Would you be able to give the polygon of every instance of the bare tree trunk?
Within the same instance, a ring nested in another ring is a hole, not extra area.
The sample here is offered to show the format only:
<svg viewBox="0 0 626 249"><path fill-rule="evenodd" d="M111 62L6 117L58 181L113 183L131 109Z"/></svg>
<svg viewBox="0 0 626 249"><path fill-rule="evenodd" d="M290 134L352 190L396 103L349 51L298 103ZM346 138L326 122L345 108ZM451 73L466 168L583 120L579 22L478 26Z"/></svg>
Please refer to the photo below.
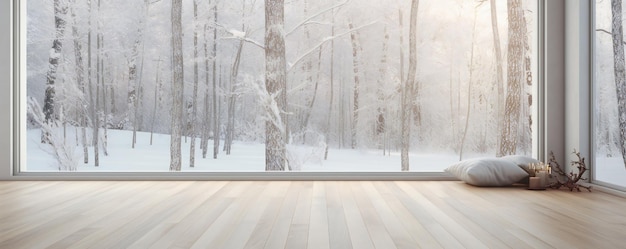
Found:
<svg viewBox="0 0 626 249"><path fill-rule="evenodd" d="M226 155L230 155L231 150L234 137L234 130L236 97L237 98L233 92L234 91L234 87L232 85L233 83L231 82L231 93L229 97L228 96L227 117L226 133L224 146L223 150L225 151Z"/></svg>
<svg viewBox="0 0 626 249"><path fill-rule="evenodd" d="M308 86L313 83L313 60L311 55L307 55L302 66L302 75L304 75L304 83L305 87L300 88L301 95L296 98L297 106L306 106L308 107L311 102L309 99ZM304 144L306 140L306 136L308 125L308 117L307 117L310 113L308 109L298 108L294 108L294 110L290 110L296 114L291 116L298 120L292 123L289 121L291 125L301 132L302 136L302 144ZM304 25L302 28L304 33L304 46L309 46L308 42L311 41L310 31L308 25ZM308 17L308 0L303 0L303 16ZM291 126L288 131L292 130Z"/></svg>
<svg viewBox="0 0 626 249"><path fill-rule="evenodd" d="M459 150L459 161L463 160L463 152L468 130L471 111L471 107L472 101L471 102L472 94L473 74L474 68L473 64L474 58L475 36L476 30L476 26L477 10L475 7L474 13L474 17L472 34L471 47L469 66L469 72L468 87L467 108L465 126Z"/></svg>
<svg viewBox="0 0 626 249"><path fill-rule="evenodd" d="M378 103L378 107L376 115L376 135L381 141L379 142L382 147L383 155L387 154L386 153L386 122L385 118L386 114L386 96L385 92L387 77L387 57L388 49L389 35L387 31L387 26L385 26L382 52L380 68L379 69L379 73L377 93Z"/></svg>
<svg viewBox="0 0 626 249"><path fill-rule="evenodd" d="M150 145L153 145L153 140L154 126L156 122L156 118L157 110L159 107L159 93L161 89L161 81L159 73L160 72L160 68L161 58L159 58L157 62L157 66L155 83L154 100L154 106L152 116L151 128L150 139Z"/></svg>
<svg viewBox="0 0 626 249"><path fill-rule="evenodd" d="M181 20L182 12L182 0L172 0L171 18L172 30L172 63L173 61L172 97L173 101L172 106L171 134L170 153L171 160L170 163L170 171L181 171L181 145L182 129L184 81L182 39L182 24Z"/></svg>
<svg viewBox="0 0 626 249"><path fill-rule="evenodd" d="M333 108L334 94L334 40L335 39L331 40L330 63L330 77L329 75L330 90L329 88L330 94L329 108L328 112L326 129L325 142L325 147L324 160L328 160L328 155L329 147L330 139L329 141L331 130L331 120ZM335 33L335 12L333 9L332 14L332 18L333 18L331 30L331 36L334 37Z"/></svg>
<svg viewBox="0 0 626 249"><path fill-rule="evenodd" d="M620 136L619 143L621 152L625 166L626 166L626 81L625 60L623 31L622 20L622 0L611 0L612 20L612 33L614 57L614 73L618 107L619 132Z"/></svg>
<svg viewBox="0 0 626 249"><path fill-rule="evenodd" d="M203 44L205 58L204 59L205 83L204 106L203 120L202 123L203 125L201 137L201 144L200 146L202 150L202 157L205 158L208 152L208 145L209 131L211 127L210 124L210 116L209 93L210 89L209 80L209 64L208 41L207 36L208 30L208 26L209 25L205 24L204 29L204 46Z"/></svg>
<svg viewBox="0 0 626 249"><path fill-rule="evenodd" d="M502 120L504 115L503 111L504 109L504 82L503 69L502 52L499 33L497 17L496 0L490 0L491 10L491 17L492 31L494 43L494 51L496 59L496 81L498 96L497 95L496 116L496 120ZM499 149L501 142L501 137L497 137L497 146ZM498 130L502 130L502 122L498 122Z"/></svg>
<svg viewBox="0 0 626 249"><path fill-rule="evenodd" d="M107 148L108 144L108 131L107 127L108 123L108 113L106 103L106 97L107 97L106 93L105 76L104 59L105 55L104 50L105 52L104 43L104 36L102 32L100 27L99 29L99 41L100 47L99 51L100 61L100 67L99 72L100 80L100 84L102 88L102 97L103 127L104 137L103 135L102 146L104 155L108 157L108 152ZM99 9L100 7L100 0L99 2Z"/></svg>
<svg viewBox="0 0 626 249"><path fill-rule="evenodd" d="M55 26L55 36L49 58L49 66L46 78L47 78L46 83L45 97L43 111L45 118L45 122L48 124L52 124L57 118L55 115L55 82L57 78L57 72L61 55L61 51L63 46L62 43L66 27L66 23L67 5L60 0L54 0ZM49 135L42 131L42 143L49 143L48 137Z"/></svg>
<svg viewBox="0 0 626 249"><path fill-rule="evenodd" d="M399 106L403 107L404 103L404 98L402 97L404 93L404 87L406 87L405 78L405 63L404 56L405 58L404 43L404 30L403 17L403 13L402 9L398 9L399 19L399 40L400 50L399 48L400 54L399 53L400 65L399 73L400 85L402 91L400 97ZM402 127L403 117L404 109L401 109L400 112L400 117L401 125ZM400 140L400 144L402 144L402 137ZM398 144L396 141L396 148L398 148Z"/></svg>
<svg viewBox="0 0 626 249"><path fill-rule="evenodd" d="M76 79L83 95L86 99L87 93L85 88L84 71L84 65L82 53L82 45L80 41L80 36L77 25L76 16L73 8L70 9L73 20L72 31L74 48L76 69ZM86 108L87 104L84 99L80 104L81 127L81 141L83 149L83 158L84 164L88 164L89 159L88 154L88 148L86 131L88 115Z"/></svg>
<svg viewBox="0 0 626 249"><path fill-rule="evenodd" d="M359 65L359 54L358 54L361 50L360 44L358 40L358 32L355 31L350 33L353 55L353 65L354 79L353 102L353 108L352 112L353 118L351 125L351 148L356 150L357 144L357 132L359 120L359 94L360 88ZM353 25L350 21L349 26L350 30L354 29Z"/></svg>
<svg viewBox="0 0 626 249"><path fill-rule="evenodd" d="M111 114L113 114L117 113L117 111L115 101L115 88L112 83L110 87L110 98L111 110ZM111 83L115 82L115 79L114 81Z"/></svg>
<svg viewBox="0 0 626 249"><path fill-rule="evenodd" d="M87 43L88 50L88 54L87 58L88 64L88 73L87 77L88 81L88 89L90 97L90 107L92 126L92 145L94 149L94 166L97 167L99 166L99 152L97 136L99 127L97 108L97 99L93 99L97 97L97 91L95 94L93 90L94 85L92 82L92 73L93 69L92 64L92 47L91 43L92 29L91 21L92 5L90 0L88 0L88 4L89 18L88 25L89 29L88 34L88 45Z"/></svg>
<svg viewBox="0 0 626 249"><path fill-rule="evenodd" d="M454 76L453 68L455 60L454 57L455 57L454 50L451 54L450 62L449 81L449 87L450 109L451 134L452 136L451 144L456 143L457 139L457 123L456 121L458 116L459 110L456 108L454 98L455 100L455 96L454 90L460 90L453 87L454 79L453 74ZM456 151L460 146L454 146Z"/></svg>
<svg viewBox="0 0 626 249"><path fill-rule="evenodd" d="M217 58L217 29L214 28L213 33L213 44L212 55L213 61L212 70L213 76L212 80L213 86L213 112L214 117L213 138L214 143L213 154L213 158L216 159L219 152L220 134L219 130L220 122L220 118L217 97L218 99L217 90L217 82L216 78L217 72L216 73ZM218 19L218 15L217 4L213 7L214 17L214 22L217 23Z"/></svg>
<svg viewBox="0 0 626 249"><path fill-rule="evenodd" d="M145 43L142 42L141 62L136 87L137 94L136 95L134 107L133 130L132 140L133 148L137 142L137 131L142 125L142 119L140 110L142 109L143 105L143 86L142 82L143 78L143 73L145 57Z"/></svg>
<svg viewBox="0 0 626 249"><path fill-rule="evenodd" d="M193 80L194 80L192 96L192 111L190 119L191 124L189 133L191 137L190 150L190 167L195 167L195 144L197 135L196 134L196 125L197 107L198 85L198 74L199 76L198 67L198 42L197 23L198 11L197 0L193 0L194 18L194 35L193 39L194 45L194 71Z"/></svg>
<svg viewBox="0 0 626 249"><path fill-rule="evenodd" d="M340 121L339 122L339 148L344 148L345 146L346 134L346 103L347 99L345 94L344 79L343 77L340 77L339 88L339 117Z"/></svg>
<svg viewBox="0 0 626 249"><path fill-rule="evenodd" d="M141 45L142 50L146 47L143 44L143 33L145 26L144 24L145 20L141 19L137 31L137 35L131 54L129 64L129 71L128 75L129 79L128 90L128 108L125 119L125 126L129 125L130 121L130 115L133 114L132 126L133 132L131 144L131 148L135 148L136 138L136 133L138 124L137 120L138 112L137 113L139 98L139 93L141 81L141 75L138 75L137 68L137 60L139 56L139 50ZM142 72L143 66L143 61L144 53L142 52L142 59L141 68L139 74L143 73ZM146 1L146 13L148 7ZM147 16L147 12L145 15Z"/></svg>
<svg viewBox="0 0 626 249"><path fill-rule="evenodd" d="M272 120L266 121L266 171L284 171L286 164L285 112L287 106L286 93L286 67L284 29L284 0L265 0L265 61L266 69L265 80L267 93L274 100L271 104L276 106L267 108L268 115ZM271 109L275 109L277 113L272 113Z"/></svg>
<svg viewBox="0 0 626 249"><path fill-rule="evenodd" d="M522 28L523 22L523 10L521 6L521 0L508 0L508 15L509 25L507 64L507 77L508 87L506 97L505 112L501 134L501 143L498 154L500 156L515 154L518 140L518 124L520 113L520 99L522 86L521 82L523 78L523 60L524 42L522 39L524 36Z"/></svg>
<svg viewBox="0 0 626 249"><path fill-rule="evenodd" d="M101 24L101 18L100 14L101 0L97 0L97 12L98 10L96 25L97 25L96 42L96 79L95 86L96 84L95 100L94 107L95 105L94 120L93 139L95 154L94 152L95 160L95 165L99 167L99 149L100 143L99 130L101 126L100 120L101 116L100 103L100 86L103 85L102 80L102 63Z"/></svg>
<svg viewBox="0 0 626 249"><path fill-rule="evenodd" d="M230 80L230 92L228 96L228 106L226 134L226 137L224 145L224 150L228 156L230 154L232 144L234 137L234 127L235 117L236 99L238 98L237 89L237 82L238 73L240 65L243 48L245 41L241 39L238 49L231 71Z"/></svg>
<svg viewBox="0 0 626 249"><path fill-rule="evenodd" d="M419 0L412 0L410 21L409 44L409 67L408 76L404 84L402 94L402 107L401 148L401 171L409 171L409 155L408 155L410 143L410 127L411 111L413 95L413 88L415 85L415 81L417 70L417 26L416 28L418 10Z"/></svg>
<svg viewBox="0 0 626 249"><path fill-rule="evenodd" d="M312 98L307 105L307 109L305 111L305 115L303 123L304 132L303 135L303 145L306 141L306 135L308 128L310 118L315 101L317 96L317 92L319 84L319 80L321 72L321 63L322 51L322 47L321 47L317 50L319 50L318 55L318 63L317 67L318 69L313 92L313 96Z"/></svg>

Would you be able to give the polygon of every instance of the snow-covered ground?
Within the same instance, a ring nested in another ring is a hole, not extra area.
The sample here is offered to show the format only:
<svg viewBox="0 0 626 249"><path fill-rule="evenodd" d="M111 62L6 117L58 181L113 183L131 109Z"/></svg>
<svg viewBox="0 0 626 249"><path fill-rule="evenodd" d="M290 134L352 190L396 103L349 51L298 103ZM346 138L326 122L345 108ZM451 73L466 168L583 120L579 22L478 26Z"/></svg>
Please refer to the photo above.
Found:
<svg viewBox="0 0 626 249"><path fill-rule="evenodd" d="M137 132L137 143L134 149L131 148L132 131L108 130L108 147L109 156L105 156L100 151L100 167L93 167L93 148L89 148L89 164L82 164L82 147L78 146L75 153L80 163L77 171L90 172L106 171L113 172L156 172L169 170L169 159L170 140L169 135L154 134L153 146L149 144L150 133ZM324 147L302 146L290 145L289 150L291 164L296 170L314 172L394 172L400 170L400 157L399 152L392 152L391 155L383 156L381 150L358 150L330 148L328 160L323 160ZM212 158L212 141L211 141L208 155L206 159L202 158L202 151L196 147L196 162L194 168L189 167L189 146L190 139L182 145L183 163L182 171L235 172L253 172L264 171L264 144L258 143L235 141L230 156L220 150L217 160ZM27 131L26 156L26 164L22 170L35 172L58 171L58 167L54 158L48 153L49 145L40 143L40 130L34 129ZM458 156L451 154L410 154L411 171L424 172L441 172L444 168L458 160ZM76 144L74 128L67 128L67 141ZM482 155L471 155L468 157L476 157ZM196 146L201 143L197 139Z"/></svg>
<svg viewBox="0 0 626 249"><path fill-rule="evenodd" d="M77 147L75 153L80 163L77 171L90 172L164 172L169 171L169 135L159 134L154 134L153 146L149 144L151 134L142 132L137 132L137 144L133 150L130 145L132 136L131 131L109 130L108 156L100 155L100 167L93 167L93 148L89 148L89 164L82 164L82 147ZM400 168L400 157L399 152L392 152L390 156L383 156L381 150L357 150L330 148L328 160L323 160L324 147L302 146L289 145L290 161L296 170L312 172L397 172ZM183 154L183 171L228 172L255 172L264 171L264 145L259 143L235 141L232 148L231 155L226 155L221 149L217 159L212 159L212 140L210 144L208 156L205 160L200 149L196 147L196 164L194 168L189 167L189 138L182 148ZM40 143L40 130L33 129L27 131L26 156L26 164L22 170L34 172L42 172L59 171L55 159L47 152L50 146ZM623 165L621 157L597 158L595 175L597 180L626 187L626 169ZM411 171L420 172L440 172L449 165L457 161L459 156L452 154L420 154L414 153L410 155ZM75 143L74 128L68 128L67 142ZM468 158L474 157L489 156L489 155L469 155ZM198 139L196 145L201 144Z"/></svg>
<svg viewBox="0 0 626 249"><path fill-rule="evenodd" d="M619 156L615 157L607 158L606 157L598 158L596 159L595 166L596 170L594 174L596 180L620 186L626 187L626 168L624 165L623 159Z"/></svg>

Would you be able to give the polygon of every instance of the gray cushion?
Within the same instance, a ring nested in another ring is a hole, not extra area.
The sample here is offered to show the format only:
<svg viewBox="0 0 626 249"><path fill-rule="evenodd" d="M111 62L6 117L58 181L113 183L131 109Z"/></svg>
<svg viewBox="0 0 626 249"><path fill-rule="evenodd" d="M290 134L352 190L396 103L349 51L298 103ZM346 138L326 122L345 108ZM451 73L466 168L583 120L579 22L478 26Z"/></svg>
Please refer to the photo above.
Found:
<svg viewBox="0 0 626 249"><path fill-rule="evenodd" d="M522 169L516 164L509 160L498 158L478 158L476 159L470 159L458 162L449 166L445 171L453 175L459 179L469 184L477 186L509 186L519 181L528 176L528 173Z"/></svg>
<svg viewBox="0 0 626 249"><path fill-rule="evenodd" d="M531 172L529 165L529 164L534 163L539 163L540 161L531 157L519 155L511 155L507 156L501 157L503 159L508 160L514 163L530 174L530 175L534 175L534 172Z"/></svg>

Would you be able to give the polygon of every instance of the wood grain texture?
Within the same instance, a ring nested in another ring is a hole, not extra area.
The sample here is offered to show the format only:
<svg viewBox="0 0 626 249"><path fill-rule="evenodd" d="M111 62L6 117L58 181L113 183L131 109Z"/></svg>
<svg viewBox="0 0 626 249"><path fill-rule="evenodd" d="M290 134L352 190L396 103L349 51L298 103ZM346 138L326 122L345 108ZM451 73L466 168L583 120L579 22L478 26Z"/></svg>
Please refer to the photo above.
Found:
<svg viewBox="0 0 626 249"><path fill-rule="evenodd" d="M521 187L499 188L477 188L458 182L361 181L283 181L214 181L144 181L140 182L0 182L0 248L360 248L610 248L622 248L626 234L626 199L598 192L580 193L558 190L530 191Z"/></svg>

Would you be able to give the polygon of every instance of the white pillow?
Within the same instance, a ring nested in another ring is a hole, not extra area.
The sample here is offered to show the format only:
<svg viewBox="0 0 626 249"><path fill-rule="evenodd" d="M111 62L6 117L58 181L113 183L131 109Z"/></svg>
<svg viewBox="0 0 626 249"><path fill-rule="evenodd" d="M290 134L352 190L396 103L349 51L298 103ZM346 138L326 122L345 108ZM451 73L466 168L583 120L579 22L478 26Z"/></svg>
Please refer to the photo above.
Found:
<svg viewBox="0 0 626 249"><path fill-rule="evenodd" d="M507 186L517 182L528 176L528 173L509 160L498 158L478 158L476 159L470 159L458 162L445 169L445 171L453 175L459 179L469 184L477 186Z"/></svg>
<svg viewBox="0 0 626 249"><path fill-rule="evenodd" d="M516 164L524 170L530 174L531 172L529 165L529 164L534 163L539 163L540 161L531 157L519 155L511 155L507 156L501 157L503 159L508 160Z"/></svg>

